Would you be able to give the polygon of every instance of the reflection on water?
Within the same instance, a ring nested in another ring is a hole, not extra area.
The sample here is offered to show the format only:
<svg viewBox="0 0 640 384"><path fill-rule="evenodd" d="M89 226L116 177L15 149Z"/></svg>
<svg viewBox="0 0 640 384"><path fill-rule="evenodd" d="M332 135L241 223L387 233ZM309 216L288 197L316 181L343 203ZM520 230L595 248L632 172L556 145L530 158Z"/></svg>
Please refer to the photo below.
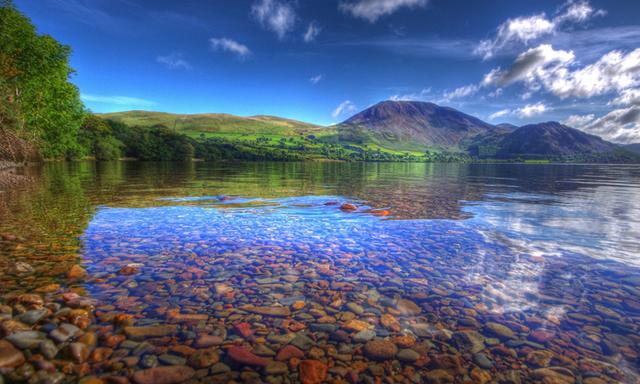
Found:
<svg viewBox="0 0 640 384"><path fill-rule="evenodd" d="M196 345L201 333L219 336L225 341L219 352L232 372L204 372L202 378L235 378L241 371L227 343L242 345L269 360L290 341L304 352L301 358L317 360L330 368L327 378L348 377L356 371L365 382L377 374L376 360L397 360L381 370L413 380L417 377L433 382L494 379L559 382L634 382L639 365L640 281L640 168L627 166L286 163L215 164L76 163L47 165L44 169L32 171L39 181L23 190L0 194L0 233L19 234L24 242L1 242L0 268L8 272L16 261L27 261L36 271L28 276L5 273L0 276L0 293L27 292L55 281L95 300L99 323L112 320L117 313L134 316L136 326L180 323L180 336L154 342L161 357L177 345ZM400 346L401 352L384 358L367 344L373 339ZM66 272L77 263L88 270L88 277L77 283L66 280ZM274 380L276 369L254 369L262 380ZM285 371L302 380L306 373L290 362ZM342 211L341 202L357 203L358 212ZM390 210L390 216L375 216L374 207ZM252 335L238 330L250 324ZM163 357L160 364L171 365L171 359Z"/></svg>

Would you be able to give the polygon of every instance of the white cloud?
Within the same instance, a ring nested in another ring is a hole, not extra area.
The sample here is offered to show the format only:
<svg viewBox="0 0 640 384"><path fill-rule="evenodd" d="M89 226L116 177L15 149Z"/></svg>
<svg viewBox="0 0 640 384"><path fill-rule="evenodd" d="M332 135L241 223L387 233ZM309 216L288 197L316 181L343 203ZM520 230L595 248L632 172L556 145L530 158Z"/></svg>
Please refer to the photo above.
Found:
<svg viewBox="0 0 640 384"><path fill-rule="evenodd" d="M351 0L349 1L342 1L339 5L339 9L343 12L348 13L355 17L366 20L372 23L376 22L380 17L391 14L403 7L424 7L429 2L426 0Z"/></svg>
<svg viewBox="0 0 640 384"><path fill-rule="evenodd" d="M463 98L475 94L479 90L479 86L474 84L464 86L460 87L450 92L445 92L443 96L445 100L450 100L459 98Z"/></svg>
<svg viewBox="0 0 640 384"><path fill-rule="evenodd" d="M540 102L534 104L528 104L521 108L514 110L513 113L517 116L522 119L529 118L538 115L542 114L550 109L544 104Z"/></svg>
<svg viewBox="0 0 640 384"><path fill-rule="evenodd" d="M544 13L540 13L535 15L524 17L511 18L498 26L495 37L492 39L481 40L474 50L474 53L481 56L486 60L494 56L504 49L514 45L523 44L526 46L529 42L535 41L544 36L552 35L565 24L569 23L576 24L585 22L593 17L603 15L605 12L601 10L595 10L588 1L569 1L561 8L559 13L555 17L551 19Z"/></svg>
<svg viewBox="0 0 640 384"><path fill-rule="evenodd" d="M509 109L502 109L504 110L500 110L490 115L489 118L491 120L495 120L495 119L509 115L511 112L511 110Z"/></svg>
<svg viewBox="0 0 640 384"><path fill-rule="evenodd" d="M561 122L565 125L574 128L581 128L585 126L596 119L594 114L589 114L587 115L571 115Z"/></svg>
<svg viewBox="0 0 640 384"><path fill-rule="evenodd" d="M229 38L222 37L220 38L210 38L210 45L212 49L217 51L220 50L230 52L235 54L241 59L245 58L251 54L250 50L247 46Z"/></svg>
<svg viewBox="0 0 640 384"><path fill-rule="evenodd" d="M308 26L306 32L304 33L303 38L304 42L309 43L315 41L316 38L319 34L321 30L320 26L315 22L311 22Z"/></svg>
<svg viewBox="0 0 640 384"><path fill-rule="evenodd" d="M81 94L81 99L86 102L92 102L96 103L105 104L119 105L133 107L148 107L157 105L157 103L153 101L139 98L124 96L109 96L89 94Z"/></svg>
<svg viewBox="0 0 640 384"><path fill-rule="evenodd" d="M626 89L621 91L618 97L608 103L608 105L640 105L640 87L635 89Z"/></svg>
<svg viewBox="0 0 640 384"><path fill-rule="evenodd" d="M332 112L331 116L335 119L336 119L341 116L348 114L352 114L356 112L357 112L357 108L355 104L349 100L346 100L336 107L334 111Z"/></svg>
<svg viewBox="0 0 640 384"><path fill-rule="evenodd" d="M389 100L396 101L425 101L431 99L431 88L425 88L417 92L405 94L396 94L389 97Z"/></svg>
<svg viewBox="0 0 640 384"><path fill-rule="evenodd" d="M612 142L623 143L635 143L640 142L640 105L636 105L626 108L618 109L614 110L599 118L593 119L593 115L579 116L570 116L567 120L567 126L569 122L574 123L576 127L584 131L601 137ZM582 122L582 125L576 124Z"/></svg>
<svg viewBox="0 0 640 384"><path fill-rule="evenodd" d="M319 83L324 77L324 75L323 74L319 74L315 76L314 76L309 79L309 82L313 85L315 85Z"/></svg>
<svg viewBox="0 0 640 384"><path fill-rule="evenodd" d="M165 66L170 69L182 69L189 70L193 68L190 63L184 59L182 54L175 52L165 56L158 56L156 59L157 62Z"/></svg>
<svg viewBox="0 0 640 384"><path fill-rule="evenodd" d="M287 33L291 31L295 25L297 17L294 8L288 3L275 0L259 0L251 7L251 14L260 24L264 28L273 31L281 39L285 37Z"/></svg>

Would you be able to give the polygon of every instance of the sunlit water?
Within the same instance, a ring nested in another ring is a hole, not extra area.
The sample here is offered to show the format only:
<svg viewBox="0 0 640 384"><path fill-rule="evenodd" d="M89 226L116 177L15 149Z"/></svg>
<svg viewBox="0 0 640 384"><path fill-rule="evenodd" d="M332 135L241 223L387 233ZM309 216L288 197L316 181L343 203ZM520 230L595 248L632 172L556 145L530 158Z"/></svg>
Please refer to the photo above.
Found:
<svg viewBox="0 0 640 384"><path fill-rule="evenodd" d="M308 308L331 308L327 313L338 318L343 307L330 307L337 300L360 303L365 309L364 318L373 321L393 302L406 297L421 306L421 313L396 313L404 330L423 340L440 340L442 331L478 330L487 337L485 323L505 324L517 334L512 340L487 339L487 345L504 344L519 354L511 359L487 348L496 375L519 363L525 376L538 367L527 358L529 350L549 350L562 356L547 365L568 367L580 378L598 377L633 382L638 367L640 310L640 167L634 166L530 165L330 164L310 163L193 164L185 165L127 163L88 164L52 164L34 173L37 182L23 190L0 194L0 231L25 236L26 243L16 248L4 248L0 268L18 260L30 262L39 273L29 278L16 279L7 273L0 278L0 292L32 289L52 281L65 283L64 271L78 262L87 268L90 277L80 285L104 310L136 314L140 325L171 321L171 312L209 314L217 320L231 316L226 327L248 315L232 311L243 306L289 306L296 301L305 301ZM530 332L541 329L555 334L552 341L533 342ZM318 320L303 310L295 317L309 329ZM400 334L377 324L375 336L384 338ZM128 277L117 272L132 262L140 271ZM428 357L451 351L446 343L432 347ZM349 213L338 208L343 201L357 204L359 210ZM270 332L277 332L278 322L268 318L261 321ZM471 356L461 355L466 368L474 367ZM389 216L377 215L375 209L389 210ZM233 289L233 296L219 293Z"/></svg>

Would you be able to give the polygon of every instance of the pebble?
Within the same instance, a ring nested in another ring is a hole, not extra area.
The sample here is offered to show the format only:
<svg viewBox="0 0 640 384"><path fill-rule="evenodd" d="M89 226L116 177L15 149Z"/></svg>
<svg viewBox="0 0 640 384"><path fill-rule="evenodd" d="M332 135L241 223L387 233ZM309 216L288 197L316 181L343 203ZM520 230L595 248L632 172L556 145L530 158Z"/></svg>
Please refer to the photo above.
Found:
<svg viewBox="0 0 640 384"><path fill-rule="evenodd" d="M170 367L159 367L136 371L133 375L133 381L137 384L175 384L182 383L190 379L195 375L195 371L191 368L186 366L172 366Z"/></svg>
<svg viewBox="0 0 640 384"><path fill-rule="evenodd" d="M318 360L302 360L299 365L299 369L300 381L304 384L319 384L325 381L328 371L328 367L322 362Z"/></svg>
<svg viewBox="0 0 640 384"><path fill-rule="evenodd" d="M364 347L364 351L365 355L373 360L388 360L394 358L398 352L397 346L391 342L383 340L373 340L366 343Z"/></svg>
<svg viewBox="0 0 640 384"><path fill-rule="evenodd" d="M417 352L411 349L401 349L397 354L398 361L399 360L404 362L408 362L412 363L415 362L420 358L420 354Z"/></svg>

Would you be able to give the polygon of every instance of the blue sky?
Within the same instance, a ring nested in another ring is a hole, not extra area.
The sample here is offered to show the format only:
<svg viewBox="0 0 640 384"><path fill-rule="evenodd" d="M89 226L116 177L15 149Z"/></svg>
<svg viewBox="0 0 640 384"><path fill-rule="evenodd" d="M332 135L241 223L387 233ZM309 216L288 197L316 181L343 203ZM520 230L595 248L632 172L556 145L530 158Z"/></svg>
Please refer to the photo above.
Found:
<svg viewBox="0 0 640 384"><path fill-rule="evenodd" d="M16 5L34 21L40 32L50 34L73 48L72 65L77 72L72 79L79 87L86 105L95 112L141 109L183 113L222 112L240 115L277 115L326 125L339 122L358 110L387 99L425 100L456 108L494 123L509 122L517 125L554 119L618 142L640 141L640 1L494 1L490 2L437 0L245 0L223 1L116 0L15 0Z"/></svg>

